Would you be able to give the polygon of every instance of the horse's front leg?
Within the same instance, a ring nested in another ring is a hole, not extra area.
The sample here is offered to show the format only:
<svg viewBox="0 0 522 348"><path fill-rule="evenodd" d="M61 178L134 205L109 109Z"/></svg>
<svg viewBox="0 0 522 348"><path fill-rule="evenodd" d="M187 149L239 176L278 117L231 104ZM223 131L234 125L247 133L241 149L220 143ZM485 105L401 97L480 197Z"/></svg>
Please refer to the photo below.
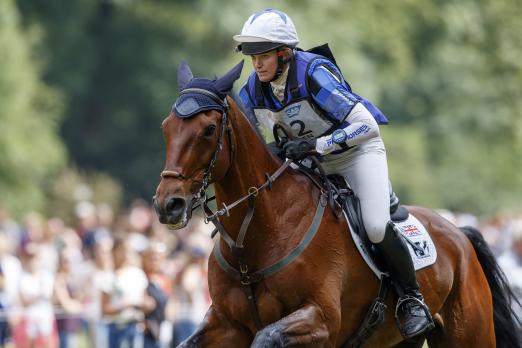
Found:
<svg viewBox="0 0 522 348"><path fill-rule="evenodd" d="M203 347L207 348L218 347L236 347L240 348L249 346L252 340L252 336L242 328L232 323L224 316L217 312L213 306L211 306L208 311L202 323L200 324L195 332L178 346L177 348L198 348Z"/></svg>
<svg viewBox="0 0 522 348"><path fill-rule="evenodd" d="M335 334L331 334L335 327L339 327L339 323L335 324L336 320L327 320L325 314L319 306L310 304L269 325L258 332L251 347L256 348L276 348L292 346L303 347L333 347L335 344Z"/></svg>

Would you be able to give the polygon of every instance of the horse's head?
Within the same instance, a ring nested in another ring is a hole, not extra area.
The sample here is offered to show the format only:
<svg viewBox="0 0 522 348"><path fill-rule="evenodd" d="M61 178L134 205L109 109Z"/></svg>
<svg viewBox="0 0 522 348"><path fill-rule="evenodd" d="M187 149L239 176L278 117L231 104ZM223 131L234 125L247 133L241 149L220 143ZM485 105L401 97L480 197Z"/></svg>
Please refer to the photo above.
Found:
<svg viewBox="0 0 522 348"><path fill-rule="evenodd" d="M162 125L164 137L166 144L166 158L165 167L161 175L161 180L154 197L154 205L161 223L167 224L172 228L178 229L186 226L191 216L193 203L204 191L211 182L220 178L226 173L231 161L231 153L230 134L227 130L229 109L226 99L226 93L231 90L234 81L238 79L241 73L243 62L237 65L221 78L213 80L201 78L194 78L187 63L182 61L178 73L178 82L180 93L168 117L164 120Z"/></svg>

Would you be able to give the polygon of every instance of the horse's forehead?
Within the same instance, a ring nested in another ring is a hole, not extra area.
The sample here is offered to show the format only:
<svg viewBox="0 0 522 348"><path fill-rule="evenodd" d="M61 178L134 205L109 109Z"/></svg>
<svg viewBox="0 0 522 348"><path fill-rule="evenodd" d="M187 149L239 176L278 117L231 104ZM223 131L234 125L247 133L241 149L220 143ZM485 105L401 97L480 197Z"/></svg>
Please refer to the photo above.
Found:
<svg viewBox="0 0 522 348"><path fill-rule="evenodd" d="M210 120L219 118L220 113L215 110L207 110L209 111L204 111L197 114L188 118L180 118L176 116L173 112L163 121L162 126L165 132L176 129L180 131L189 133L196 131L202 127L206 123Z"/></svg>

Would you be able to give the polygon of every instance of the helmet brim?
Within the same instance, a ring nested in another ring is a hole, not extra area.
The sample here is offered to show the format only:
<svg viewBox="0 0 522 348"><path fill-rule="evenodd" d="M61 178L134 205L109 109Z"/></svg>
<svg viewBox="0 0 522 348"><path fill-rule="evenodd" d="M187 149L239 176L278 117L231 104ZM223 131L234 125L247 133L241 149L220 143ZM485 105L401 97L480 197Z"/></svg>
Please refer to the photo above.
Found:
<svg viewBox="0 0 522 348"><path fill-rule="evenodd" d="M246 55L253 55L265 53L287 45L283 43L267 42L242 42L238 47L239 51Z"/></svg>

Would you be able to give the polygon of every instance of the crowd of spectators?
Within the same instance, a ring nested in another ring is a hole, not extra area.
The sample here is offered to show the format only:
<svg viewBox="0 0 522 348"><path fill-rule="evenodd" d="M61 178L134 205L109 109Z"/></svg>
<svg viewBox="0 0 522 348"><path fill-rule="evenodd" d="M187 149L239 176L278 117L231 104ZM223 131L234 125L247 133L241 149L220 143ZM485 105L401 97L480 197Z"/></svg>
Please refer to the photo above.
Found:
<svg viewBox="0 0 522 348"><path fill-rule="evenodd" d="M513 309L522 323L522 211L509 213L498 214L488 219L479 219L475 216L470 214L460 214L447 211L439 211L440 214L457 226L469 226L477 228L482 234L496 258L507 279L512 290L518 301L512 303Z"/></svg>
<svg viewBox="0 0 522 348"><path fill-rule="evenodd" d="M210 235L212 228L196 215L185 229L174 232L159 223L151 207L143 202L136 202L124 213L115 215L108 205L97 205L84 201L75 206L75 222L68 226L58 217L45 218L35 213L30 213L20 222L14 220L6 209L0 206L0 347L40 347L153 348L174 347L192 333L210 305L206 275L207 259L213 244ZM480 220L472 215L440 211L438 212L458 226L471 225L481 231L504 269L515 293L522 299L522 213L497 216L487 220ZM522 316L522 308L515 308L518 313Z"/></svg>
<svg viewBox="0 0 522 348"><path fill-rule="evenodd" d="M83 347L137 347L154 348L175 346L192 333L210 305L206 275L206 261L213 245L210 236L211 228L195 215L187 228L174 233L159 223L151 207L143 202L136 202L124 213L115 215L109 205L97 205L84 201L76 205L74 222L69 226L59 217L45 218L35 213L29 213L20 221L15 221L5 208L0 207L0 347L50 347L70 348Z"/></svg>

